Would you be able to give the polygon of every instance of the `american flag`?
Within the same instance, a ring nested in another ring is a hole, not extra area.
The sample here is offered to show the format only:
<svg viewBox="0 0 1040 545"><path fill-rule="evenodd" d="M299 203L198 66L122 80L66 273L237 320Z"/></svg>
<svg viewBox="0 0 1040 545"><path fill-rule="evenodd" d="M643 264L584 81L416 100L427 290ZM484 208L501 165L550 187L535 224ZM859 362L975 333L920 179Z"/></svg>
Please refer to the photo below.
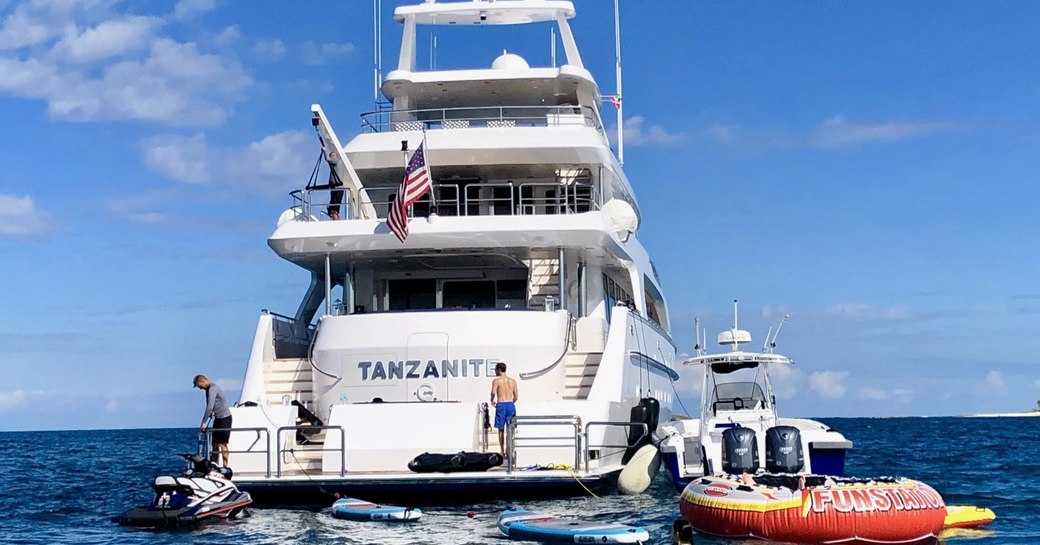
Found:
<svg viewBox="0 0 1040 545"><path fill-rule="evenodd" d="M615 108L620 109L621 107L621 97L617 95L611 95L610 97L610 101L614 106Z"/></svg>
<svg viewBox="0 0 1040 545"><path fill-rule="evenodd" d="M414 152L406 168L405 173L387 217L387 226L400 241L404 242L408 234L408 224L407 209L431 189L431 181L422 143Z"/></svg>

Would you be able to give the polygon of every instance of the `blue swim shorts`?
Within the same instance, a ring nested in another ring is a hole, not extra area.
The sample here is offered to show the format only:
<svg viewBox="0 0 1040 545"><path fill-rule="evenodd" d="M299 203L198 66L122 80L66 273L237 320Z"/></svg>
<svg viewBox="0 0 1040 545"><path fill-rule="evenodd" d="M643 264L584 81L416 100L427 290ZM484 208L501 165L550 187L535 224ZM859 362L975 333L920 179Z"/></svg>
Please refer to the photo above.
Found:
<svg viewBox="0 0 1040 545"><path fill-rule="evenodd" d="M494 427L501 430L505 428L510 419L516 415L515 403L511 402L498 402L496 406Z"/></svg>

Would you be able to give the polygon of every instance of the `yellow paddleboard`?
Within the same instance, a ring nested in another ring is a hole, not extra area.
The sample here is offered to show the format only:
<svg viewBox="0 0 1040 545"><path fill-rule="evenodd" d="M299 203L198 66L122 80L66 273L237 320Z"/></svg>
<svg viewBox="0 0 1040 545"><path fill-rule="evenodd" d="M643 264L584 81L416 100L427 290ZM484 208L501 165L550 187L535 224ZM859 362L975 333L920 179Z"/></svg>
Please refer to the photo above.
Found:
<svg viewBox="0 0 1040 545"><path fill-rule="evenodd" d="M975 528L989 523L996 519L994 512L990 509L981 507L971 506L946 505L946 515L944 523L944 528Z"/></svg>

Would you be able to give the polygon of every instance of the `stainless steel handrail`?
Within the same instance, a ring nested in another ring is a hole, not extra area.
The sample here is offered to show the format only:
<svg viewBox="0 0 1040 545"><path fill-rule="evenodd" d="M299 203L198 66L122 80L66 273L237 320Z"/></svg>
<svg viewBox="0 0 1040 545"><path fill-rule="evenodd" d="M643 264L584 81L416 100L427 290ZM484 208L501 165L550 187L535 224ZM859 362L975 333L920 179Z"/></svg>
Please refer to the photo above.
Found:
<svg viewBox="0 0 1040 545"><path fill-rule="evenodd" d="M281 440L282 432L292 430L292 431L307 430L328 430L332 429L340 431L340 449L323 448L319 449L308 449L312 452L339 452L341 465L340 472L340 477L344 476L346 472L345 465L345 433L342 426L337 425L333 426L324 425L320 426L311 426L284 426L277 429L276 441L278 446L276 468L276 476L281 478L282 468L282 455L287 452L293 453L295 458L295 450L290 448L283 449Z"/></svg>
<svg viewBox="0 0 1040 545"><path fill-rule="evenodd" d="M268 428L260 427L250 427L248 428L207 428L207 430L199 432L200 454L208 458L212 455L212 433L216 431L227 431L230 433L250 431L256 432L257 436L256 440L254 440L253 445L260 439L260 432L264 433L266 440L264 452L266 465L265 475L268 479L271 475L270 452L271 443L270 432ZM247 450L229 450L229 454L259 454L259 451Z"/></svg>
<svg viewBox="0 0 1040 545"><path fill-rule="evenodd" d="M649 434L649 428L647 424L642 422L620 421L591 421L586 423L583 436L585 445L584 456L585 471L589 472L589 453L592 448L631 448L630 444L619 445L607 444L600 444L592 445L589 441L589 428L596 426L608 427L613 426L622 426L626 427L637 426L641 426L643 430L642 435L635 441L628 440L632 443L638 443Z"/></svg>
<svg viewBox="0 0 1040 545"><path fill-rule="evenodd" d="M516 440L574 440L574 470L579 471L580 456L582 440L581 425L581 417L576 415L526 415L512 417L506 429L506 441L508 445L506 467L507 474L511 474L514 468L513 463L514 453L520 448L564 448L570 446L550 444L518 445ZM518 438L515 431L521 424L525 426L558 426L569 425L574 426L574 436L539 436Z"/></svg>
<svg viewBox="0 0 1040 545"><path fill-rule="evenodd" d="M591 181L577 180L570 183L554 182L530 182L518 184L511 182L476 183L464 186L448 183L434 183L433 188L436 193L435 203L425 200L419 202L408 211L408 217L415 217L415 207L427 208L441 216L506 215L564 215L598 210L601 206L599 189ZM391 205L390 198L397 190L397 186L366 188L367 197L364 203L355 200L348 189L300 189L289 192L293 201L294 219L298 221L328 221L326 211L328 198L323 199L324 203L315 202L314 194L325 194L335 190L345 190L343 219L355 219L359 217L356 207L361 204L368 204L375 210L377 219L385 218ZM471 195L476 188L509 188L510 197L483 197ZM553 196L536 196L534 189L547 189L557 191ZM482 205L490 205L489 214L481 214ZM476 213L470 213L471 205L476 207Z"/></svg>
<svg viewBox="0 0 1040 545"><path fill-rule="evenodd" d="M573 347L572 343L576 336L573 315L569 321L568 319L567 329L565 336L563 349L560 356L554 361L545 367L536 371L519 373L519 379L524 380L540 377L558 365L565 358L569 351Z"/></svg>
<svg viewBox="0 0 1040 545"><path fill-rule="evenodd" d="M582 125L602 131L603 127L597 110L591 106L568 105L556 105L552 106L481 106L433 109L397 110L368 112L361 114L361 122L362 132L377 132L439 129L452 130L483 127L497 128L522 127L547 127L567 125L564 121L580 115Z"/></svg>

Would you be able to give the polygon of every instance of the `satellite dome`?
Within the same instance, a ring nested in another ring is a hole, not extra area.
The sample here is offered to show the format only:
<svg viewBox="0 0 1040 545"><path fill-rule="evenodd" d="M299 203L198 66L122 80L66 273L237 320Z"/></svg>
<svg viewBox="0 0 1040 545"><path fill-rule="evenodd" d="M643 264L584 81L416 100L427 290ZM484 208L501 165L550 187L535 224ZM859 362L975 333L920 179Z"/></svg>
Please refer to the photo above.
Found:
<svg viewBox="0 0 1040 545"><path fill-rule="evenodd" d="M490 68L498 70L522 70L529 69L529 64L521 56L503 51L503 54L496 58Z"/></svg>

